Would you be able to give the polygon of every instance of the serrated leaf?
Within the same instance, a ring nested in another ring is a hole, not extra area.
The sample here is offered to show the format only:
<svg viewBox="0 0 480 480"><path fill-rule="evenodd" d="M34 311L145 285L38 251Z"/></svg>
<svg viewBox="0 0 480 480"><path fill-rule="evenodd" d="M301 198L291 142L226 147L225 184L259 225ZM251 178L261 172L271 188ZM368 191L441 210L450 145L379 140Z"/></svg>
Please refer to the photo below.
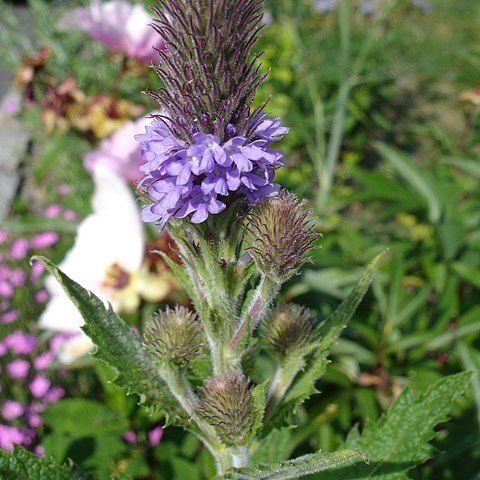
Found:
<svg viewBox="0 0 480 480"><path fill-rule="evenodd" d="M407 472L415 466L422 463L431 456L433 448L428 442L434 437L435 433L433 429L439 422L445 421L448 413L451 409L455 398L463 392L470 381L472 375L469 371L441 379L416 399L409 389L405 389L386 414L375 423L371 422L366 425L360 436L356 427L351 431L346 442L346 448L359 448L366 454L370 462L369 466L357 464L339 469L334 472L327 472L321 480L336 480L340 478L354 478L358 480L408 480Z"/></svg>
<svg viewBox="0 0 480 480"><path fill-rule="evenodd" d="M265 465L258 465L251 467L237 469L228 472L224 477L225 480L283 480L294 479L322 471L334 468L347 462L351 462L362 459L366 461L366 457L362 453L357 450L345 450L329 453L324 453L318 452L313 454L309 454L287 461Z"/></svg>
<svg viewBox="0 0 480 480"><path fill-rule="evenodd" d="M84 319L85 324L82 328L91 339L97 348L95 356L109 365L116 370L117 376L114 381L116 385L127 389L127 393L136 393L140 398L140 402L150 409L159 410L165 415L167 419L177 424L188 422L176 401L171 395L161 377L153 359L144 348L140 339L130 328L112 309L110 305L106 308L103 302L92 293L86 290L63 273L49 260L40 256L36 256L31 259L41 261L53 276L57 279Z"/></svg>
<svg viewBox="0 0 480 480"><path fill-rule="evenodd" d="M267 381L263 383L256 386L252 392L252 396L254 400L255 408L255 412L250 435L254 439L260 429L261 429L265 410Z"/></svg>
<svg viewBox="0 0 480 480"><path fill-rule="evenodd" d="M350 320L369 287L378 266L384 257L386 251L375 257L369 265L355 288L333 313L317 326L317 335L319 339L316 350L308 359L305 367L292 384L279 408L272 418L271 427L278 427L283 425L294 412L298 405L317 392L315 385L316 381L323 375L329 362L327 356L333 344Z"/></svg>
<svg viewBox="0 0 480 480"><path fill-rule="evenodd" d="M43 479L54 480L94 480L89 476L79 470L78 467L71 463L68 465L59 465L50 457L45 457L41 458L36 455L29 452L15 444L12 454L0 449L0 480L7 480Z"/></svg>

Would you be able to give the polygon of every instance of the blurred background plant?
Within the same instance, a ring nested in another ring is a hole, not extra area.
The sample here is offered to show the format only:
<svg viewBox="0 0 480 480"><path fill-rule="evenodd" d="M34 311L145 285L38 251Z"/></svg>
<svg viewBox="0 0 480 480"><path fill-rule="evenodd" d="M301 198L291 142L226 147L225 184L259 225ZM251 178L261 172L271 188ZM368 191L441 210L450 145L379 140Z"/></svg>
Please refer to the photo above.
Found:
<svg viewBox="0 0 480 480"><path fill-rule="evenodd" d="M288 168L277 176L282 185L308 199L320 218L322 249L313 252L314 263L287 284L282 293L285 300L308 306L322 319L337 305L360 277L361 266L387 246L391 253L375 280L372 290L334 350L331 365L319 388L323 393L296 412L298 425L285 448L297 454L337 448L353 424L377 419L408 384L421 391L446 374L480 368L480 142L480 32L480 6L476 0L444 1L267 0L264 31L259 50L265 50L261 69L270 74L254 102L259 105L274 94L266 109L292 129L280 146L285 150ZM109 205L94 203L100 187L94 182L97 165L116 171L123 187L134 182L139 150L129 141L156 104L139 91L160 86L141 47L147 33L132 37L130 31L144 32L145 16L127 3L109 2L109 15L95 16L99 7L29 0L34 32L26 37L20 20L8 4L0 4L0 61L14 73L15 98L2 110L2 115L19 117L30 132L29 150L20 164L21 182L7 218L1 221L2 257L1 297L2 448L12 448L5 437L62 462L69 457L101 479L112 473L119 478L210 478L215 468L196 440L173 428L162 429L158 418L148 415L108 381L114 374L87 355L62 364L58 352L75 330L61 334L39 329L36 323L50 295L42 272L29 269L28 257L40 248L58 263L79 239L82 225ZM435 446L445 452L410 473L414 479L477 479L480 456L480 381L476 375L466 396L457 402L453 421L440 427ZM174 257L171 241L148 229L139 241L141 253L134 273L112 261L107 276L97 280L101 291L107 279L131 300L130 278L154 280L168 293L159 298L137 289L138 314L129 314L128 302L117 302L129 324L141 331L145 319L162 304L183 299L166 266L152 251L163 250ZM105 32L117 35L113 44ZM48 391L58 392L48 402ZM102 25L99 17L114 23Z"/></svg>

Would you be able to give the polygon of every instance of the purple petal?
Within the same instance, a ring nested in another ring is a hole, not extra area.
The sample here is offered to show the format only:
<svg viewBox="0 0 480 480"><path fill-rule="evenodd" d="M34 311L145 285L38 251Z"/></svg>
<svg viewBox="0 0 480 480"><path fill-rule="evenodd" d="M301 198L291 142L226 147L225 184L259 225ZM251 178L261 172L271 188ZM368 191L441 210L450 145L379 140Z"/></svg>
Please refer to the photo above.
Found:
<svg viewBox="0 0 480 480"><path fill-rule="evenodd" d="M207 219L208 215L208 209L206 204L201 204L191 218L192 223L201 223L205 221Z"/></svg>

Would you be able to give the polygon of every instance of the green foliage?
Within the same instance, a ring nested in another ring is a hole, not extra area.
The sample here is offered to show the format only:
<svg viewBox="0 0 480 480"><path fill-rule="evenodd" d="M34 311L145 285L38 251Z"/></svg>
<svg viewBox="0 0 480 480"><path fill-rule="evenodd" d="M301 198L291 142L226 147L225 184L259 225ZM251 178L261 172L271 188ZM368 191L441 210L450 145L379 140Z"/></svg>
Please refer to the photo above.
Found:
<svg viewBox="0 0 480 480"><path fill-rule="evenodd" d="M59 465L51 458L40 458L36 455L29 452L18 446L15 446L13 453L9 454L0 448L0 479L6 480L43 479L54 480L93 480L93 478L83 473L74 464L64 465Z"/></svg>
<svg viewBox="0 0 480 480"><path fill-rule="evenodd" d="M405 178L407 182L427 203L429 220L433 223L439 222L442 212L441 203L439 197L439 192L435 191L434 187L431 180L427 174L415 165L406 155L383 143L376 142L375 147L378 152L387 159L389 163L393 166L398 173Z"/></svg>
<svg viewBox="0 0 480 480"><path fill-rule="evenodd" d="M359 464L344 467L337 471L328 472L321 478L326 480L340 478L372 479L393 480L408 480L407 471L431 457L434 448L428 443L436 434L433 429L437 424L446 420L447 414L451 411L455 398L463 393L471 379L472 373L466 372L447 377L440 380L428 390L416 398L409 389L405 389L386 414L375 423L369 421L360 436L357 426L351 431L344 445L349 448L357 448L362 450L371 462L368 466Z"/></svg>
<svg viewBox="0 0 480 480"><path fill-rule="evenodd" d="M120 413L98 402L87 399L72 398L62 400L60 403L52 405L43 413L43 417L47 424L56 430L56 431L81 437L84 436L113 433L122 434L127 428L127 423ZM77 421L81 418L82 422Z"/></svg>

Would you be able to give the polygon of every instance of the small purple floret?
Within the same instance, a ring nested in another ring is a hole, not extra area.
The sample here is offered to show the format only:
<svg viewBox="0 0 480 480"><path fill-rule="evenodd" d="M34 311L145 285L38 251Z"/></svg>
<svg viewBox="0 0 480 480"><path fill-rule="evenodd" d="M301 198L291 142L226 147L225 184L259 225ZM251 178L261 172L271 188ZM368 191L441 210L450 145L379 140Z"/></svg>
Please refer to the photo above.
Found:
<svg viewBox="0 0 480 480"><path fill-rule="evenodd" d="M202 223L211 215L218 214L226 208L229 198L246 197L250 204L266 197L275 196L279 190L279 186L273 183L276 169L284 165L283 152L269 149L272 142L280 140L289 130L281 125L279 119L269 119L266 113L261 113L253 122L250 128L248 137L232 136L235 132L235 127L229 124L227 140L223 144L217 136L199 132L193 133L191 143L180 140L172 134L165 119L155 119L150 127L146 127L146 133L135 137L142 145L142 155L145 163L139 169L146 175L138 185L145 189L153 202L142 210L142 219L146 222L155 222L162 230L171 219L188 217L192 223Z"/></svg>

